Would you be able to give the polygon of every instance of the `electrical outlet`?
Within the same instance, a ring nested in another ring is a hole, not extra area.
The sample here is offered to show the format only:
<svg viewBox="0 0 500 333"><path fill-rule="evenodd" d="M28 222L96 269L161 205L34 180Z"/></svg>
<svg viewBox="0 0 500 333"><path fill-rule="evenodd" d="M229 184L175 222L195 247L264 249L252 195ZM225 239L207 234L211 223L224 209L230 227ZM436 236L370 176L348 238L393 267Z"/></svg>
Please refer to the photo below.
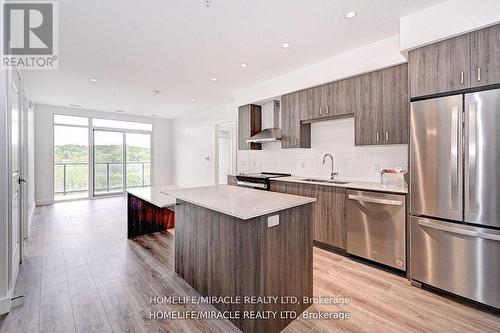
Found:
<svg viewBox="0 0 500 333"><path fill-rule="evenodd" d="M279 215L275 215L268 217L267 221L268 223L268 228L270 228L279 225Z"/></svg>

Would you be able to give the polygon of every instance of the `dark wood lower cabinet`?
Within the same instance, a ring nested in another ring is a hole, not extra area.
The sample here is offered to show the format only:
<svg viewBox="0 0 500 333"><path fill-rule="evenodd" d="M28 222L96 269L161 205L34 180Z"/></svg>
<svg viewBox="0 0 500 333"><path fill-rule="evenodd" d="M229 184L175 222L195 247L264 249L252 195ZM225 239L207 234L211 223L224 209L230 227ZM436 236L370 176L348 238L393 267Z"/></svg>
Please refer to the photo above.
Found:
<svg viewBox="0 0 500 333"><path fill-rule="evenodd" d="M128 222L128 238L134 237L151 233L162 231L169 229L174 228L174 211L167 208L161 208L153 205L133 195L128 194L127 218Z"/></svg>
<svg viewBox="0 0 500 333"><path fill-rule="evenodd" d="M312 197L318 199L313 205L313 240L319 242L344 250L346 250L347 227L344 214L345 210L346 188L339 187L320 185L279 181L271 181L271 191L290 194Z"/></svg>

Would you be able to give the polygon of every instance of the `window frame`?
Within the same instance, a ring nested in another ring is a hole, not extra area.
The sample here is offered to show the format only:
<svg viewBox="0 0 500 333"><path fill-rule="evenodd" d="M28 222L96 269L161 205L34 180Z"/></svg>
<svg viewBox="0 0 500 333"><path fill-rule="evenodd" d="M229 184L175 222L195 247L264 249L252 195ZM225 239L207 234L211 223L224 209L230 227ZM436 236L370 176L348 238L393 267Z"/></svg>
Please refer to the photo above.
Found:
<svg viewBox="0 0 500 333"><path fill-rule="evenodd" d="M80 127L83 128L88 128L88 196L76 199L59 199L58 202L67 201L99 198L105 196L122 196L127 193L126 182L126 168L125 168L123 192L100 195L94 195L94 140L93 136L94 130L115 131L122 132L125 138L124 145L124 151L126 151L126 133L146 134L150 135L150 174L149 185L144 187L152 186L154 185L155 175L154 159L155 153L155 142L154 138L155 130L155 123L153 120L149 121L145 120L128 120L118 119L112 116L108 117L104 116L83 115L61 111L61 112L52 112L52 154L54 154L55 133L54 128L56 125ZM121 121L131 123L151 124L151 130L139 130L109 127L93 126L93 119L102 119L116 121ZM55 123L55 115L80 117L88 119L88 126L80 125L72 125L57 123ZM54 166L54 156L52 156L52 197L55 202L55 186L54 181L55 177ZM136 189L141 187L132 187Z"/></svg>

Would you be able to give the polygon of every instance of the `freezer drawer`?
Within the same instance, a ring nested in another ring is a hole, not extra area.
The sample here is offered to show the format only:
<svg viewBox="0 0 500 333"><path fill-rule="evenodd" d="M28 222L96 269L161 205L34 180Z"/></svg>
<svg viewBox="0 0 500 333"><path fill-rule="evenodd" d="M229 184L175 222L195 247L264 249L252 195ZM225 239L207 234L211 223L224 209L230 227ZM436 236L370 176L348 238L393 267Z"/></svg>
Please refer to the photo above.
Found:
<svg viewBox="0 0 500 333"><path fill-rule="evenodd" d="M410 277L415 280L500 309L500 248L500 232L483 228L472 227L456 223L452 223L416 217L411 217L410 238Z"/></svg>
<svg viewBox="0 0 500 333"><path fill-rule="evenodd" d="M346 213L347 229L347 252L351 254L371 260L402 270L406 270L405 213L405 196L363 191L348 190L347 195Z"/></svg>

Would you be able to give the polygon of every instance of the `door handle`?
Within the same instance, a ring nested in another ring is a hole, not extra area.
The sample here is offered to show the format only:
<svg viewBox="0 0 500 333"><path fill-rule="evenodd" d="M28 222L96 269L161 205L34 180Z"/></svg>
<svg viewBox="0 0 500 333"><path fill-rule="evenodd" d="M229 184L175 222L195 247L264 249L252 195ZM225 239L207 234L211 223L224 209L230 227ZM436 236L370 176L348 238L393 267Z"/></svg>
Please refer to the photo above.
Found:
<svg viewBox="0 0 500 333"><path fill-rule="evenodd" d="M461 74L461 83L463 86L464 82L464 73L462 70L460 76Z"/></svg>
<svg viewBox="0 0 500 333"><path fill-rule="evenodd" d="M451 169L450 176L451 206L453 210L458 210L458 201L457 196L459 179L458 178L458 166L459 162L458 160L459 156L458 147L458 123L459 125L458 116L458 106L453 106L451 114L451 121L450 130L451 134L450 143L450 157Z"/></svg>
<svg viewBox="0 0 500 333"><path fill-rule="evenodd" d="M348 197L351 200L366 202L381 204L387 205L402 206L404 202L397 200L381 199L356 195L349 194Z"/></svg>
<svg viewBox="0 0 500 333"><path fill-rule="evenodd" d="M376 142L379 142L379 132L377 132L376 135Z"/></svg>
<svg viewBox="0 0 500 333"><path fill-rule="evenodd" d="M468 183L468 207L469 211L477 211L476 192L476 161L478 152L476 142L476 104L474 103L469 105L468 114L468 137L467 157Z"/></svg>
<svg viewBox="0 0 500 333"><path fill-rule="evenodd" d="M462 235L480 238L492 240L496 241L500 241L500 234L478 231L467 228L459 227L453 227L446 225L442 222L439 223L428 220L422 219L418 219L418 223L420 226L452 233Z"/></svg>
<svg viewBox="0 0 500 333"><path fill-rule="evenodd" d="M327 106L326 111L327 114L329 114L329 106Z"/></svg>
<svg viewBox="0 0 500 333"><path fill-rule="evenodd" d="M477 68L477 81L481 81L481 68Z"/></svg>
<svg viewBox="0 0 500 333"><path fill-rule="evenodd" d="M387 143L389 140L389 133L387 130L385 133L385 139Z"/></svg>
<svg viewBox="0 0 500 333"><path fill-rule="evenodd" d="M320 107L319 109L319 113L321 116L322 112L322 107Z"/></svg>
<svg viewBox="0 0 500 333"><path fill-rule="evenodd" d="M18 178L18 184L27 183L27 180L22 178Z"/></svg>

